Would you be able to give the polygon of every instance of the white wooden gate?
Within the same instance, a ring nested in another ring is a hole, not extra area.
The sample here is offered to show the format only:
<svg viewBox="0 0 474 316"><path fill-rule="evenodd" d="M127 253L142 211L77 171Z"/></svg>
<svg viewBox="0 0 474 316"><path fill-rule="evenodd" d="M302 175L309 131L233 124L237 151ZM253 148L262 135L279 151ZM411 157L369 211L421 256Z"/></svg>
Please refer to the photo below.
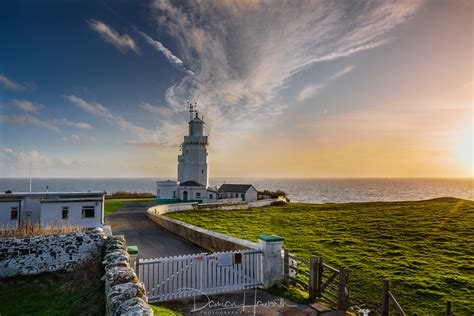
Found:
<svg viewBox="0 0 474 316"><path fill-rule="evenodd" d="M214 253L208 254L204 253L199 254L148 259L139 259L137 269L139 278L145 285L149 301L153 302L160 301L166 301L175 299L202 295L217 294L235 291L258 286L262 284L262 253L258 250L244 250L238 251Z"/></svg>

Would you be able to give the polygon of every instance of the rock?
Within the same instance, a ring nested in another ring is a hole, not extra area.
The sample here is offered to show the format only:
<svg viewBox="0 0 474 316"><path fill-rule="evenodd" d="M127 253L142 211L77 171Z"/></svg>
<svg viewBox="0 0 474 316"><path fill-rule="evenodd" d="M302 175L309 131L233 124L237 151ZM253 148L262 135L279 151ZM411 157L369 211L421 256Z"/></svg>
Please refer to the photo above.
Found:
<svg viewBox="0 0 474 316"><path fill-rule="evenodd" d="M107 294L108 301L110 313L114 314L115 312L123 302L136 297L141 298L146 304L147 302L146 292L143 283L136 283L128 282L130 283L120 284L115 286L111 288Z"/></svg>
<svg viewBox="0 0 474 316"><path fill-rule="evenodd" d="M113 315L121 315L136 316L140 315L147 316L151 316L153 315L153 311L150 306L141 299L136 297L125 301L119 306Z"/></svg>
<svg viewBox="0 0 474 316"><path fill-rule="evenodd" d="M134 282L137 283L138 279L135 273L135 272L128 267L122 267L118 266L120 267L112 267L111 269L107 270L105 274L105 278L109 285L109 286L113 287L114 285L126 283L130 282Z"/></svg>

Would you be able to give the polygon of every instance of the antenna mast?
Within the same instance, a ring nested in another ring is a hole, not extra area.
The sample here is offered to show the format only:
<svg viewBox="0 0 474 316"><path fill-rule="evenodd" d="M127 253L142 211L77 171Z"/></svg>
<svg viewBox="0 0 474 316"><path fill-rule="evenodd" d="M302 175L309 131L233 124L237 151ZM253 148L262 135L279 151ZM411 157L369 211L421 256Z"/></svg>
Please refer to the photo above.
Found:
<svg viewBox="0 0 474 316"><path fill-rule="evenodd" d="M193 106L191 102L188 101L187 104L189 109L190 117L190 122L193 118L193 114L195 110L195 107L197 106Z"/></svg>
<svg viewBox="0 0 474 316"><path fill-rule="evenodd" d="M30 161L29 168L29 192L32 192L32 180L31 171L32 165Z"/></svg>

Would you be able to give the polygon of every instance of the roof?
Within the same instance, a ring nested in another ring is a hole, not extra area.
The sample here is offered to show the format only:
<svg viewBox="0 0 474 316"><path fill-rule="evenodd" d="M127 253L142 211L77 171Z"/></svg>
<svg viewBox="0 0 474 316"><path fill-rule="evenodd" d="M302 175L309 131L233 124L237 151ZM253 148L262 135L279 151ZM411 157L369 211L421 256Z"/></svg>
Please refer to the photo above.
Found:
<svg viewBox="0 0 474 316"><path fill-rule="evenodd" d="M107 193L104 191L92 191L90 192L22 192L4 193L0 193L0 200L4 201L12 199L20 199L28 197L33 198L59 198L61 199L66 198L89 197L87 198L96 197L102 197Z"/></svg>
<svg viewBox="0 0 474 316"><path fill-rule="evenodd" d="M230 192L245 193L251 187L253 187L253 185L249 184L223 184L218 190L218 192Z"/></svg>
<svg viewBox="0 0 474 316"><path fill-rule="evenodd" d="M76 202L102 202L102 198L87 197L79 198L81 197L77 198L55 198L49 199L47 198L41 199L41 202L46 203L57 203Z"/></svg>
<svg viewBox="0 0 474 316"><path fill-rule="evenodd" d="M190 122L195 123L204 123L204 122L201 118L197 117L193 118Z"/></svg>
<svg viewBox="0 0 474 316"><path fill-rule="evenodd" d="M203 187L203 185L198 183L199 182L191 181L186 181L182 183L181 182L180 186L190 186L199 187Z"/></svg>

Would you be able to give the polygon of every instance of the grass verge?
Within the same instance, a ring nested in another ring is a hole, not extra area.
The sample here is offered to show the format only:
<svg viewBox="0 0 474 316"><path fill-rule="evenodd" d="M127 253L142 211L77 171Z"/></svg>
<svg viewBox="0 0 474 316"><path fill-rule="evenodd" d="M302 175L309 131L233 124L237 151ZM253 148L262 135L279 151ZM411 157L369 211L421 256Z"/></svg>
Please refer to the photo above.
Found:
<svg viewBox="0 0 474 316"><path fill-rule="evenodd" d="M350 269L349 291L352 303L365 302L369 308L373 308L380 303L381 289L381 280L385 278L391 281L391 290L406 312L411 315L441 315L446 300L453 300L453 311L458 314L470 314L474 309L474 301L471 296L474 291L474 251L472 245L474 234L474 201L435 200L431 201L330 204L308 204L292 203L286 206L274 206L234 211L211 210L207 211L190 211L171 213L166 215L207 229L256 242L256 235L274 234L285 238L284 246L296 255L306 258L313 254L324 258L327 263L334 265L343 265Z"/></svg>
<svg viewBox="0 0 474 316"><path fill-rule="evenodd" d="M105 215L109 215L112 214L122 208L125 207L125 202L148 202L157 200L154 198L145 198L135 199L131 198L133 199L106 199L105 202L104 207L104 211Z"/></svg>

